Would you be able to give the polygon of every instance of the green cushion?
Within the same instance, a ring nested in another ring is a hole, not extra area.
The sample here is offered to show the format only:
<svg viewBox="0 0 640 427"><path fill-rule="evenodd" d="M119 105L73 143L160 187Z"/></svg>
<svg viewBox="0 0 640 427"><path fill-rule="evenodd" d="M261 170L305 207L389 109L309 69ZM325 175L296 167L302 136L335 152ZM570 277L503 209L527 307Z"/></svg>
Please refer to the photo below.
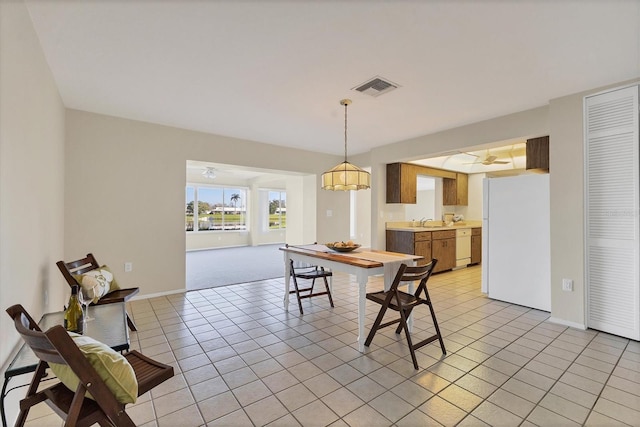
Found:
<svg viewBox="0 0 640 427"><path fill-rule="evenodd" d="M69 334L109 389L112 391L116 399L122 404L135 403L138 395L138 384L136 379L134 370L124 356L112 349L108 346L87 336L80 335L70 332ZM68 365L49 363L50 367L53 372L67 388L75 392L79 383L79 379ZM91 395L87 394L88 397L94 399Z"/></svg>
<svg viewBox="0 0 640 427"><path fill-rule="evenodd" d="M112 279L110 285L110 291L112 291L121 289L121 288L116 280L115 276L110 268L106 265L102 265L99 269L104 270L110 273L111 273Z"/></svg>
<svg viewBox="0 0 640 427"><path fill-rule="evenodd" d="M75 276L76 280L82 288L83 294L87 296L93 303L97 303L100 298L109 293L112 279L111 273L101 269L95 269L81 275Z"/></svg>
<svg viewBox="0 0 640 427"><path fill-rule="evenodd" d="M97 303L100 298L112 291L120 289L120 287L115 278L111 270L108 266L104 265L98 268L79 275L73 275L77 283L83 288L85 296L86 295L90 297L93 303Z"/></svg>

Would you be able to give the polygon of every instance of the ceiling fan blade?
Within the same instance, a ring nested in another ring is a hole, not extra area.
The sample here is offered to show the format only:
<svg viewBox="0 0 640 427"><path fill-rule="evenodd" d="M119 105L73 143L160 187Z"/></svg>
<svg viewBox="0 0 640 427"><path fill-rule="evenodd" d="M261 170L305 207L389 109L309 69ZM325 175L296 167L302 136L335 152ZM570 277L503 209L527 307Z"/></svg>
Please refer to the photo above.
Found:
<svg viewBox="0 0 640 427"><path fill-rule="evenodd" d="M509 161L501 161L497 160L492 162L494 164L507 164L512 162Z"/></svg>
<svg viewBox="0 0 640 427"><path fill-rule="evenodd" d="M480 157L480 156L473 153L467 152L465 152L459 151L460 154L463 154L471 156L478 158Z"/></svg>

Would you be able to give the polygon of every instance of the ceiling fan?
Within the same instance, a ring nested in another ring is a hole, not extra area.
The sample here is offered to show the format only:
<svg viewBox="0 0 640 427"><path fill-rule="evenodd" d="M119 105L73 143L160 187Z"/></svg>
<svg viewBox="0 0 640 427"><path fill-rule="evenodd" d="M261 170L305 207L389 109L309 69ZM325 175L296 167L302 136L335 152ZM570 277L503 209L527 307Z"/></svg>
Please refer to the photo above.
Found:
<svg viewBox="0 0 640 427"><path fill-rule="evenodd" d="M484 159L481 160L479 156L475 154L471 153L464 153L466 154L474 156L478 158L477 160L471 163L466 163L469 164L480 164L480 163L484 165L501 164L507 164L512 162L505 160L498 160L498 157L489 153L489 150L487 150L487 153Z"/></svg>

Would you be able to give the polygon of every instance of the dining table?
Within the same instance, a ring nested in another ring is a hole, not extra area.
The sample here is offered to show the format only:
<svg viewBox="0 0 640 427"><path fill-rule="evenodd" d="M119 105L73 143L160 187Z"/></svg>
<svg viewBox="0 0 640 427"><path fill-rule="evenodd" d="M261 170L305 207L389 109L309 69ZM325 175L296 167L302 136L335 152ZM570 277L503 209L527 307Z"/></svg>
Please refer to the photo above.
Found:
<svg viewBox="0 0 640 427"><path fill-rule="evenodd" d="M357 344L359 352L364 352L364 342L366 338L365 329L366 287L370 276L379 275L384 275L384 289L388 290L401 264L413 265L423 257L415 255L364 248L358 248L350 252L339 252L321 244L313 244L309 245L288 245L278 248L284 252L285 277L284 309L288 312L290 292L291 265L290 260L297 262L323 267L332 271L339 271L356 276L358 287L358 335Z"/></svg>

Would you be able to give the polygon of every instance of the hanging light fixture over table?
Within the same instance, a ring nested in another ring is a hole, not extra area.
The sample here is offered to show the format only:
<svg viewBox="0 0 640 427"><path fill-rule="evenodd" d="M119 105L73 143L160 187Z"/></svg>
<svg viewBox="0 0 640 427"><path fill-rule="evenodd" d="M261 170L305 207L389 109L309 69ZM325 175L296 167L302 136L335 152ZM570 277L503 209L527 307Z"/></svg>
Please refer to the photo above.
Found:
<svg viewBox="0 0 640 427"><path fill-rule="evenodd" d="M342 191L368 189L370 188L370 173L352 164L347 161L347 107L352 101L348 99L344 99L339 102L345 107L345 145L344 149L345 153L343 162L322 174L322 189L337 191Z"/></svg>

